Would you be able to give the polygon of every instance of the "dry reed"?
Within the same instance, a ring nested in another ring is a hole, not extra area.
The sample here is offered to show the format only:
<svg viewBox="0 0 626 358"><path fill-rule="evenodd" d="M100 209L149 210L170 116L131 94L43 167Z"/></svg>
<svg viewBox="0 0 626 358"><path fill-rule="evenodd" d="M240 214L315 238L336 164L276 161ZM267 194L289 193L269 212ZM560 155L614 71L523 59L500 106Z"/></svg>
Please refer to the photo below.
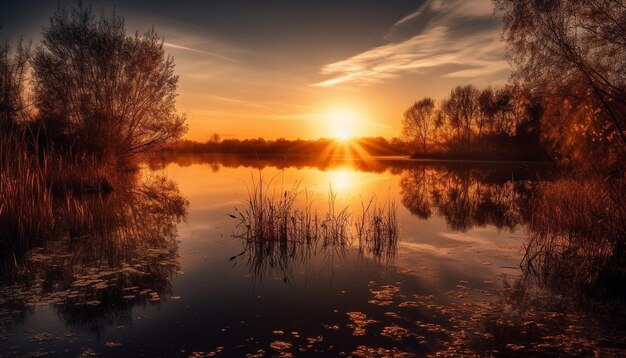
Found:
<svg viewBox="0 0 626 358"><path fill-rule="evenodd" d="M395 255L399 234L396 211L398 206L393 201L380 206L374 196L366 206L362 204L363 212L353 220L349 205L339 210L336 206L337 195L331 187L328 195L327 210L323 213L314 210L307 190L300 190L298 184L288 190L275 185L275 176L266 182L261 174L253 178L243 209L236 208L236 215L229 215L239 221L237 227L239 231L234 236L243 239L247 243L243 253L250 253L255 271L267 264L275 268L285 267L289 261L296 259L306 259L314 249L324 250L350 247L357 239L360 254L370 254L376 258L390 258Z"/></svg>
<svg viewBox="0 0 626 358"><path fill-rule="evenodd" d="M624 249L626 244L626 182L622 179L606 179L585 177L578 180L564 179L540 184L532 204L532 219L530 225L531 237L527 245L523 268L529 273L539 274L541 280L547 282L563 282L574 283L592 290L603 283L616 288L614 278L625 277Z"/></svg>

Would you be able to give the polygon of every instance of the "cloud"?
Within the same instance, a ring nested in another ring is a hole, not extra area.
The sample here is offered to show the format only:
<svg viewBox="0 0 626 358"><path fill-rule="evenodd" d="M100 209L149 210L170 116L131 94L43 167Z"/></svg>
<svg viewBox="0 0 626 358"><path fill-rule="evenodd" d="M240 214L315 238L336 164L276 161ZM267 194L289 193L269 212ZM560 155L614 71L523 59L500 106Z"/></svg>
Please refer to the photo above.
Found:
<svg viewBox="0 0 626 358"><path fill-rule="evenodd" d="M212 52L202 50L176 44L168 42L164 42L164 46L168 48L178 49L206 55L214 57L233 62L240 62L239 60Z"/></svg>
<svg viewBox="0 0 626 358"><path fill-rule="evenodd" d="M393 42L373 48L343 60L324 65L319 72L323 75L331 77L312 85L319 87L328 87L346 84L367 85L395 78L407 73L416 73L436 69L442 71L444 77L477 78L493 75L508 68L508 64L504 61L505 46L500 40L501 25L499 20L492 17L493 10L489 0L481 0L480 2L456 1L428 1L415 11L396 22L389 31L415 23L428 23L419 32L402 41Z"/></svg>
<svg viewBox="0 0 626 358"><path fill-rule="evenodd" d="M421 15L424 10L431 3L427 2L426 2L415 11L404 17L396 22L393 26L399 26L412 20L416 18Z"/></svg>

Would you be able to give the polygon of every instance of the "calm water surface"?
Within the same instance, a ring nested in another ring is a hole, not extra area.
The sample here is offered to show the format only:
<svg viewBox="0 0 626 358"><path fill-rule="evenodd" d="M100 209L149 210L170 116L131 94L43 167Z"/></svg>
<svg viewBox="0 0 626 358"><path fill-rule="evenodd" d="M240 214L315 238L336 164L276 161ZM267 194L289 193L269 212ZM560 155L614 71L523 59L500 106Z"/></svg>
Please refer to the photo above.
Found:
<svg viewBox="0 0 626 358"><path fill-rule="evenodd" d="M214 356L341 355L372 356L450 354L516 355L520 353L585 355L600 352L618 355L624 342L606 337L620 336L619 325L590 313L580 314L546 304L539 288L529 287L520 270L528 214L527 199L540 170L527 165L424 164L395 161L372 163L339 162L313 165L247 159L187 158L164 162L155 161L145 168L139 185L107 201L107 222L124 221L124 225L102 226L102 234L53 241L24 255L4 271L0 288L0 356L44 355L165 356ZM337 194L335 205L357 214L373 195L380 203L397 202L400 239L380 255L353 246L292 245L285 249L257 250L234 236L238 221L229 216L244 206L251 180L259 171L279 189L297 186L306 192L315 210L327 210L329 187Z"/></svg>

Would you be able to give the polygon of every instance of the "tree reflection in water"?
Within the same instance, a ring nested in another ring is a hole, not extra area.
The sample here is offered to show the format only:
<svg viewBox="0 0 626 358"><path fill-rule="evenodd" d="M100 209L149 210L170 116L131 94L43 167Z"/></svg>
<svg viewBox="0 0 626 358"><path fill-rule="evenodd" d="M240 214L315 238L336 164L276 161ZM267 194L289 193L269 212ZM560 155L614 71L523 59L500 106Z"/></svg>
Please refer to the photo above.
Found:
<svg viewBox="0 0 626 358"><path fill-rule="evenodd" d="M78 198L82 211L79 216L75 210L58 210L55 220L67 220L69 231L67 235L46 241L41 246L24 253L22 257L5 262L1 275L2 283L0 290L0 326L9 325L24 318L28 311L51 304L57 313L68 325L80 328L87 328L98 334L105 326L130 324L132 306L149 304L156 305L171 295L171 279L179 269L177 235L177 223L186 218L188 203L179 193L175 184L164 177L152 174L124 173L116 178L115 190L109 194L91 194Z"/></svg>
<svg viewBox="0 0 626 358"><path fill-rule="evenodd" d="M513 230L519 225L525 224L528 219L528 199L531 192L532 182L528 178L530 173L525 173L522 168L513 171L509 177L503 176L495 169L471 167L428 167L424 166L403 171L401 175L401 192L403 205L414 215L422 219L428 219L435 209L439 216L444 217L449 228L456 231L466 231L475 227L493 226L497 228Z"/></svg>
<svg viewBox="0 0 626 358"><path fill-rule="evenodd" d="M459 324L449 335L459 338L449 349L450 354L468 354L479 351L514 355L522 351L527 354L619 355L621 347L626 346L623 327L626 322L623 305L625 274L624 248L626 220L624 200L626 188L623 180L611 181L589 178L582 180L563 179L551 174L551 180L540 180L513 172L509 178L484 169L461 167L439 168L425 166L402 171L401 180L402 202L412 214L426 220L435 213L445 219L449 228L458 231L466 231L476 227L493 226L500 229L513 230L517 227L524 227L528 236L523 241L525 254L520 264L521 273L503 278L503 287L489 291L463 289L450 295L474 296L471 302L439 308ZM485 294L499 298L492 302Z"/></svg>

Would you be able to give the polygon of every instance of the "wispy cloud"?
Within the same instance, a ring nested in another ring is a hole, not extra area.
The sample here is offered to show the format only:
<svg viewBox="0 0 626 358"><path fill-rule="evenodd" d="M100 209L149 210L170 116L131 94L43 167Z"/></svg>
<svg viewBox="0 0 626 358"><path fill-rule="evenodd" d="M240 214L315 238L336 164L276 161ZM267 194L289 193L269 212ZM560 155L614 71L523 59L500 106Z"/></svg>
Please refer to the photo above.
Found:
<svg viewBox="0 0 626 358"><path fill-rule="evenodd" d="M164 46L168 48L170 48L182 50L210 56L214 57L233 62L240 62L239 60L212 52L202 50L189 47L176 44L168 42L164 42Z"/></svg>
<svg viewBox="0 0 626 358"><path fill-rule="evenodd" d="M397 21L394 25L394 26L398 26L408 22L417 17L421 14L421 10L418 10L408 15Z"/></svg>
<svg viewBox="0 0 626 358"><path fill-rule="evenodd" d="M429 1L415 11L396 22L392 28L406 26L412 22L428 22L427 26L407 39L376 47L346 59L323 66L320 73L331 77L313 85L320 87L328 87L344 84L366 85L391 79L407 73L413 73L434 69L440 70L445 77L476 78L492 75L508 68L508 65L504 59L504 45L500 40L500 27L493 25L491 1L487 0L472 2L458 0L454 1ZM491 24L481 26L476 24L490 20Z"/></svg>
<svg viewBox="0 0 626 358"><path fill-rule="evenodd" d="M260 115L256 118L264 119L283 120L296 120L311 121L318 120L324 117L324 114L319 112L303 112L301 113L274 114L266 114Z"/></svg>

